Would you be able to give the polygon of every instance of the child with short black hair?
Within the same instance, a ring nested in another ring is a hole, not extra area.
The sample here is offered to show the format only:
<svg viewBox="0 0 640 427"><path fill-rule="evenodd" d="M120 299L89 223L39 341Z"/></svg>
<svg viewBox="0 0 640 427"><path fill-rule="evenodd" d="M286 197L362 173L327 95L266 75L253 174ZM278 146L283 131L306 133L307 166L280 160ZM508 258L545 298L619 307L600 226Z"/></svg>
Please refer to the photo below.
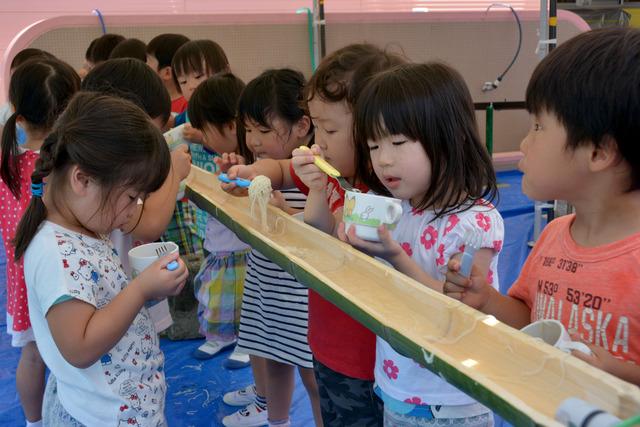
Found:
<svg viewBox="0 0 640 427"><path fill-rule="evenodd" d="M628 28L609 28L583 33L565 42L543 59L534 71L526 91L526 104L531 116L531 129L520 145L524 156L518 167L523 171L522 186L524 194L536 200L566 199L574 208L576 213L558 218L546 226L508 295L502 295L487 284L486 278L473 269L470 280L457 274L461 263L452 259L444 288L445 293L518 329L538 319L557 319L591 348L592 356L573 350L573 355L628 382L640 385L640 296L638 260L640 254L640 128L640 30Z"/></svg>
<svg viewBox="0 0 640 427"><path fill-rule="evenodd" d="M194 281L195 295L199 303L198 312L201 332L207 340L192 353L194 357L200 359L209 359L225 348L233 346L236 342L240 317L240 311L249 247L236 236L232 231L210 215L206 215L204 247L207 254ZM245 85L240 79L231 73L219 73L203 82L193 93L188 109L194 128L203 132L207 137L204 143L204 149L222 166L220 170L225 171L228 166L221 164L221 160L225 159L234 164L238 162L251 161L253 157L246 150L244 125L237 119L237 104ZM248 356L234 351L225 362L226 367L232 369L249 366Z"/></svg>
<svg viewBox="0 0 640 427"><path fill-rule="evenodd" d="M146 52L147 48L145 43L138 39L134 38L130 38L118 43L109 55L109 59L124 58L133 58L141 61L146 63L147 57Z"/></svg>
<svg viewBox="0 0 640 427"><path fill-rule="evenodd" d="M157 72L170 95L171 101L171 112L174 114L179 114L185 111L187 107L187 102L181 93L180 88L175 79L171 66L174 55L181 46L189 41L189 38L181 34L165 33L154 37L147 45L147 57L146 62L153 70Z"/></svg>

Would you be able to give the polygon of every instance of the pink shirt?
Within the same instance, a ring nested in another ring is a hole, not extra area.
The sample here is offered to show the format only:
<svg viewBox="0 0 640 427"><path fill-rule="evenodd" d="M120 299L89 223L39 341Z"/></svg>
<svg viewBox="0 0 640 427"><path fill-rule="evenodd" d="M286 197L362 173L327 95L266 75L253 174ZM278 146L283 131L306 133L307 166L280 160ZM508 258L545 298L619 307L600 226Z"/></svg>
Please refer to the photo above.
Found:
<svg viewBox="0 0 640 427"><path fill-rule="evenodd" d="M19 222L27 208L31 198L31 175L35 169L35 163L39 156L37 152L28 150L18 156L18 168L20 175L20 200L16 199L5 182L0 179L0 230L6 253L7 301L6 307L8 314L13 317L13 330L19 332L28 330L31 326L29 318L26 288L22 258L18 263L14 262L15 248L11 242L15 237Z"/></svg>

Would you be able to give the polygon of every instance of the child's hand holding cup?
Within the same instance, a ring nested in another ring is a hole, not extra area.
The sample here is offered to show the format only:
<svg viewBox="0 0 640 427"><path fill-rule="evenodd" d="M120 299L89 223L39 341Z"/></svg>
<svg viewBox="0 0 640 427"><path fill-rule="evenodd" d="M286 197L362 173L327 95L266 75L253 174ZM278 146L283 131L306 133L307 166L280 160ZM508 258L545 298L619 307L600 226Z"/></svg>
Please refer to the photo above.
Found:
<svg viewBox="0 0 640 427"><path fill-rule="evenodd" d="M146 286L147 282L151 288L150 298L145 305L149 312L158 333L172 325L172 320L167 299L162 297L179 293L187 279L188 273L185 265L177 258L178 246L172 242L156 242L139 246L130 250L128 255L132 273L132 279L139 277ZM163 259L167 255L171 257L171 261ZM157 295L160 299L154 299Z"/></svg>
<svg viewBox="0 0 640 427"><path fill-rule="evenodd" d="M401 201L398 199L367 193L362 193L355 191L346 191L343 212L343 221L345 224L345 233L347 233L351 227L355 227L355 235L361 239L375 242L379 242L380 238L378 232L378 227L384 224L389 230L393 230L396 226L402 215L403 211Z"/></svg>
<svg viewBox="0 0 640 427"><path fill-rule="evenodd" d="M571 353L572 350L576 350L591 356L592 353L588 346L581 342L573 341L562 323L557 320L551 319L543 319L532 323L521 329L524 333L538 339L567 353Z"/></svg>

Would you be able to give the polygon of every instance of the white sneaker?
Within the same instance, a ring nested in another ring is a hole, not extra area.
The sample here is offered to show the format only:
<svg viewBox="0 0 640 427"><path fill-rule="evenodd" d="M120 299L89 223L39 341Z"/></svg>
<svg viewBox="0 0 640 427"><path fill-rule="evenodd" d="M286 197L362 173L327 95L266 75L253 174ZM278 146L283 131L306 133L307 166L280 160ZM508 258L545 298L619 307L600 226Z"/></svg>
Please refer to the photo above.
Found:
<svg viewBox="0 0 640 427"><path fill-rule="evenodd" d="M230 341L214 341L216 340L207 341L199 347L192 352L192 357L200 360L204 360L209 359L213 357L221 351L225 349L234 345L236 341L235 339Z"/></svg>
<svg viewBox="0 0 640 427"><path fill-rule="evenodd" d="M227 359L223 361L223 366L228 369L239 369L250 366L250 359L249 355L238 350L237 345ZM243 406L247 404L243 404Z"/></svg>
<svg viewBox="0 0 640 427"><path fill-rule="evenodd" d="M268 411L260 409L255 403L251 403L250 405L237 411L230 415L223 418L222 422L225 427L259 427L268 425Z"/></svg>
<svg viewBox="0 0 640 427"><path fill-rule="evenodd" d="M254 402L256 394L254 384L250 384L250 385L244 388L224 394L223 398L223 402L231 406L240 406L244 407L249 405Z"/></svg>

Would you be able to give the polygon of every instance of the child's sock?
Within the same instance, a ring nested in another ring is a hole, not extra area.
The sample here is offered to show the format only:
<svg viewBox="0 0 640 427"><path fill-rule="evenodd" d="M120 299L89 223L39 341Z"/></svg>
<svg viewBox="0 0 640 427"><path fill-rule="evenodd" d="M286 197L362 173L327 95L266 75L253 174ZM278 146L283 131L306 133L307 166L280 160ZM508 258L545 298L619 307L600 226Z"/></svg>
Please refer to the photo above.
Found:
<svg viewBox="0 0 640 427"><path fill-rule="evenodd" d="M260 396L256 393L255 402L256 406L260 408L262 410L266 410L267 408L267 404L266 397Z"/></svg>
<svg viewBox="0 0 640 427"><path fill-rule="evenodd" d="M42 419L39 420L34 422L31 422L27 420L25 420L26 422L26 427L41 427L43 426L42 421Z"/></svg>
<svg viewBox="0 0 640 427"><path fill-rule="evenodd" d="M269 420L269 427L290 427L291 425L290 420L288 417L287 419L279 420L274 420L276 421Z"/></svg>

